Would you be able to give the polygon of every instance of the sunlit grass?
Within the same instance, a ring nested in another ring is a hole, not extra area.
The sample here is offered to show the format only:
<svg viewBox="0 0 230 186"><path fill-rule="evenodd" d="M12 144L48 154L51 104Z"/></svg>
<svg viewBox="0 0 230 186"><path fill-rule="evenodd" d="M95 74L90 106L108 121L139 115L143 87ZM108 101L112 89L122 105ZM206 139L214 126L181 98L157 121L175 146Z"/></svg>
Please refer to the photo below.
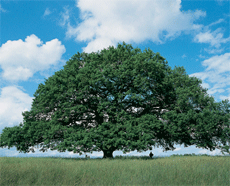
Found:
<svg viewBox="0 0 230 186"><path fill-rule="evenodd" d="M212 185L225 186L230 185L230 156L184 156L159 157L154 157L151 159L148 157L133 157L135 156L117 157L117 156L113 159L99 159L69 158L41 157L18 158L14 157L0 157L0 170L1 174L0 185L53 185L134 185Z"/></svg>

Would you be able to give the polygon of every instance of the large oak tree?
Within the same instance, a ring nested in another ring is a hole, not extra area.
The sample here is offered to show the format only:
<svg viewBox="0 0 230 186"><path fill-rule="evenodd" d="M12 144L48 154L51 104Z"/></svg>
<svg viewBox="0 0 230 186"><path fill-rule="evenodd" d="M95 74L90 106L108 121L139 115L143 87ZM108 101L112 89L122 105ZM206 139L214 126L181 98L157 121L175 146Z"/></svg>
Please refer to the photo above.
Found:
<svg viewBox="0 0 230 186"><path fill-rule="evenodd" d="M212 150L219 148L223 152L229 152L229 146L226 145L230 138L230 127L229 121L230 115L228 111L229 104L225 100L220 103L215 103L213 97L209 97L206 89L201 88L202 81L194 77L188 77L183 67L176 67L173 71L167 64L159 53L154 54L150 49L146 50L142 53L140 49L133 49L132 45L126 45L123 41L123 45L119 44L117 48L111 47L96 53L77 53L67 62L63 69L57 72L40 84L35 92L31 110L23 113L23 123L13 127L5 127L0 137L0 147L9 147L16 146L18 151L26 153L35 151L32 147L40 145L40 151L44 152L49 148L60 152L71 151L80 155L84 152L103 151L103 158L112 158L114 150L121 150L125 153L136 150L139 152L152 150L152 146L162 146L166 151L175 149L173 144L183 144L187 147L191 145ZM138 108L137 112L134 108ZM225 146L221 146L220 142Z"/></svg>

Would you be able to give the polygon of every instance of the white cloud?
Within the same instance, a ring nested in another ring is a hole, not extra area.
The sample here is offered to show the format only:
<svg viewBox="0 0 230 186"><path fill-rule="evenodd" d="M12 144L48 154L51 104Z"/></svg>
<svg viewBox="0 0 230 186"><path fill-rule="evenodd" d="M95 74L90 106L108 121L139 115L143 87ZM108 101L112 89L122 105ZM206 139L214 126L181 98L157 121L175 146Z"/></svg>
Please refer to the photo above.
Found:
<svg viewBox="0 0 230 186"><path fill-rule="evenodd" d="M139 43L147 40L151 40L156 43L165 43L160 38L162 35L162 31L166 31L165 39L172 39L178 36L183 31L199 30L202 26L197 24L193 24L194 21L202 17L206 16L206 13L200 10L184 12L180 12L181 6L181 0L143 1L135 0L131 1L103 0L96 1L92 0L80 0L76 1L76 5L80 10L80 16L83 21L74 28L70 24L69 17L69 13L67 10L63 16L63 24L67 25L66 37L69 38L74 37L76 41L87 41L88 43L87 47L83 48L83 51L88 53L97 51L112 45L117 47L117 42L125 41L127 43L134 42Z"/></svg>
<svg viewBox="0 0 230 186"><path fill-rule="evenodd" d="M224 40L223 35L224 34L220 33L221 29L220 27L213 32L211 34L209 29L208 31L204 33L200 33L195 36L194 41L200 43L210 43L211 45L212 46L216 46L214 47L219 48L221 43L226 43L230 41L230 37L229 37L225 39Z"/></svg>
<svg viewBox="0 0 230 186"><path fill-rule="evenodd" d="M205 56L202 56L200 53L199 57L201 58L205 58Z"/></svg>
<svg viewBox="0 0 230 186"><path fill-rule="evenodd" d="M208 52L210 54L214 54L221 53L224 49L223 48L218 50L219 49L210 49L212 50L205 48L204 47L204 51Z"/></svg>
<svg viewBox="0 0 230 186"><path fill-rule="evenodd" d="M230 53L226 53L224 54L219 56L215 56L208 59L202 62L203 67L204 66L207 66L207 69L205 70L214 70L218 72L218 73L229 72L230 70Z"/></svg>
<svg viewBox="0 0 230 186"><path fill-rule="evenodd" d="M183 58L187 57L185 54L181 57Z"/></svg>
<svg viewBox="0 0 230 186"><path fill-rule="evenodd" d="M21 112L28 111L27 107L28 108L30 109L32 101L33 98L28 95L21 90L19 89L23 89L22 87L14 86L9 86L1 89L0 100L0 126L5 126L7 122L8 123L7 126L8 127L14 126L16 122L18 126L19 124L18 121L23 121L23 117Z"/></svg>
<svg viewBox="0 0 230 186"><path fill-rule="evenodd" d="M207 26L209 26L209 27L220 23L224 22L224 19L219 19L218 21L214 22Z"/></svg>
<svg viewBox="0 0 230 186"><path fill-rule="evenodd" d="M21 80L25 81L32 77L34 73L48 69L51 65L55 65L61 60L61 56L65 53L66 49L65 48L58 39L54 39L43 44L43 43L36 35L32 34L25 39L25 42L20 39L16 41L9 40L4 44L0 48L0 65L3 71L0 77L8 81L16 82Z"/></svg>
<svg viewBox="0 0 230 186"><path fill-rule="evenodd" d="M211 32L208 27L224 22L224 19L220 19L206 26L199 24L195 24L192 22L199 20L201 18L206 16L206 12L199 10L192 11L190 10L186 12L181 10L181 0L143 1L136 0L131 2L128 0L116 1L118 0L109 0L111 1L103 0L96 1L90 0L76 0L76 6L80 11L80 17L83 21L75 26L70 25L70 12L66 6L65 11L62 15L62 20L60 24L62 26L66 26L67 29L66 34L66 38L74 37L76 42L82 41L88 43L87 47L82 48L84 52L90 53L99 51L110 46L117 46L117 43L124 41L128 43L132 42L139 43L149 40L157 44L163 44L168 40L172 40L179 36L183 32L186 34L191 34L191 32L195 32L193 42L202 43L207 43L218 48L220 47L222 43L226 43L230 41L230 37L225 39L223 36L222 29L218 28L213 32ZM223 49L203 49L210 54L219 53L223 51Z"/></svg>
<svg viewBox="0 0 230 186"><path fill-rule="evenodd" d="M226 88L226 87L230 85L230 74L229 76L230 68L230 53L226 53L222 55L217 55L203 61L202 64L202 65L206 67L206 68L205 72L194 73L189 75L191 77L196 77L202 80L203 81L207 78L209 82L214 83L213 87L211 89L210 86L208 84L203 82L202 85L203 88L208 88L208 94L211 95L215 94L217 92L221 93L225 92ZM230 94L228 97L224 96L224 99L229 99L230 101ZM222 74L225 73L224 75ZM223 76L225 75L226 77Z"/></svg>
<svg viewBox="0 0 230 186"><path fill-rule="evenodd" d="M63 12L61 13L62 21L61 19L59 23L62 27L63 26L67 23L65 22L68 22L69 18L69 13L70 15L69 9L66 7L64 7L65 11L63 14Z"/></svg>
<svg viewBox="0 0 230 186"><path fill-rule="evenodd" d="M46 16L51 14L52 12L48 9L50 8L46 8L46 9L43 16Z"/></svg>

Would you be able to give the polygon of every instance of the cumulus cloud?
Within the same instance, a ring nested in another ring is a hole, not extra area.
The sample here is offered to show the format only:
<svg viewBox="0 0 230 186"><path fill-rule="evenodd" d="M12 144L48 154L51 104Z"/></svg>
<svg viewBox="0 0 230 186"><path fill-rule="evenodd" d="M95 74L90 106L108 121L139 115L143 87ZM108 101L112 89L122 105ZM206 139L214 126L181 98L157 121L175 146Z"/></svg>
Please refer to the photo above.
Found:
<svg viewBox="0 0 230 186"><path fill-rule="evenodd" d="M1 118L0 122L0 126L5 126L7 122L7 126L9 127L15 125L15 123L19 121L23 121L23 117L21 112L28 111L28 109L26 109L31 107L32 99L29 95L23 92L24 89L22 87L16 86L9 86L1 89L0 96L0 114ZM0 128L1 131L4 128ZM19 111L20 109L20 113Z"/></svg>
<svg viewBox="0 0 230 186"><path fill-rule="evenodd" d="M118 1L112 0L108 1L102 0L97 1L91 0L80 0L76 1L76 5L81 11L80 17L83 21L75 27L70 25L69 16L69 12L66 11L62 18L66 21L62 23L67 25L66 37L69 38L74 37L76 41L81 41L88 42L87 47L83 48L83 51L88 53L92 52L96 52L100 49L106 48L111 45L117 46L117 42L123 41L130 42L134 42L138 43L143 41L150 40L155 43L160 44L165 43L159 38L163 36L167 39L172 39L179 36L182 31L200 30L203 26L198 24L193 24L193 22L200 18L206 16L206 12L200 10L184 12L180 12L181 6L181 0L145 1L140 1L136 0L132 1ZM161 35L164 30L165 35Z"/></svg>
<svg viewBox="0 0 230 186"><path fill-rule="evenodd" d="M0 65L3 71L1 75L3 79L10 81L17 81L21 80L25 81L32 77L34 73L48 69L51 65L55 65L61 60L61 56L65 53L66 49L65 48L58 39L54 39L43 44L43 43L36 35L32 34L23 41L21 39L14 41L9 40L4 44L0 48Z"/></svg>
<svg viewBox="0 0 230 186"><path fill-rule="evenodd" d="M204 66L207 66L207 69L205 70L214 70L218 72L219 73L229 72L230 70L230 53L226 53L224 54L219 56L215 56L208 59L202 62L203 67Z"/></svg>
<svg viewBox="0 0 230 186"><path fill-rule="evenodd" d="M202 87L204 88L208 88L208 94L210 94L212 95L218 92L221 93L225 92L227 90L226 87L230 85L230 77L229 73L230 69L230 53L224 53L226 54L218 55L214 56L208 59L204 60L201 64L206 67L206 68L205 72L201 72L195 73L188 75L191 77L196 77L203 80L201 81L204 81L206 78L209 82L214 83L214 85L211 89L210 86L206 83L202 83ZM230 97L228 97L224 96L224 99L230 99ZM222 74L225 73L224 75Z"/></svg>
<svg viewBox="0 0 230 186"><path fill-rule="evenodd" d="M163 44L168 40L172 40L180 36L184 31L184 34L194 34L193 42L200 43L207 43L214 47L219 48L222 43L226 43L230 41L230 38L223 39L222 31L220 28L211 33L210 27L222 23L225 19L220 19L207 26L200 24L194 24L194 22L206 16L206 12L201 10L190 11L181 11L181 0L144 1L135 0L131 2L128 0L116 1L118 0L101 0L97 1L91 0L76 0L76 6L80 11L80 17L83 21L73 26L70 23L70 12L66 6L65 11L62 15L62 18L60 24L62 27L66 26L66 38L69 39L73 37L76 42L88 42L87 46L82 48L83 51L87 53L96 52L101 50L110 46L117 46L118 42L126 41L126 43L140 43L149 40L156 44ZM224 49L203 49L210 54L222 52Z"/></svg>
<svg viewBox="0 0 230 186"><path fill-rule="evenodd" d="M220 34L221 28L219 28L214 31L215 32L210 33L210 30L204 33L201 33L197 34L195 38L194 39L195 42L204 43L210 43L211 45L212 46L216 46L214 47L219 48L221 43L226 43L230 41L230 37L229 37L225 39L224 40L223 35L221 32Z"/></svg>

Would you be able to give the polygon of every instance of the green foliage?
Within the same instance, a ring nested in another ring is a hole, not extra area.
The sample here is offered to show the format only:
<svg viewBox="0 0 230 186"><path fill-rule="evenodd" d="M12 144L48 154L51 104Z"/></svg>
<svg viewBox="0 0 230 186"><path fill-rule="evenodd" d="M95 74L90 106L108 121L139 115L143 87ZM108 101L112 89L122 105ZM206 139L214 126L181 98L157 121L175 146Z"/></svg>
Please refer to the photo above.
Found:
<svg viewBox="0 0 230 186"><path fill-rule="evenodd" d="M57 72L40 84L35 92L31 110L23 113L23 124L9 128L5 127L0 137L0 147L8 147L16 146L18 151L26 153L35 150L31 147L40 145L43 152L49 148L61 152L70 151L81 154L85 152L104 151L104 158L111 158L114 150L121 150L125 153L136 150L139 152L152 150L152 146L162 146L165 151L174 150L174 144L195 145L200 148L214 150L218 148L225 152L230 153L228 144L230 131L229 124L230 113L228 109L229 105L227 101L220 103L214 103L213 97L209 97L206 92L201 86L202 81L194 77L189 78L183 67L176 67L173 71L167 64L159 53L154 54L150 49L146 50L142 53L140 49L133 49L131 45L126 45L123 41L123 45L118 44L118 48L110 47L97 53L77 53L67 62L63 69ZM136 112L132 111L132 107L142 108ZM216 143L221 141L224 146ZM109 119L104 115L108 113ZM166 120L161 122L160 118ZM127 95L129 99L124 99Z"/></svg>

